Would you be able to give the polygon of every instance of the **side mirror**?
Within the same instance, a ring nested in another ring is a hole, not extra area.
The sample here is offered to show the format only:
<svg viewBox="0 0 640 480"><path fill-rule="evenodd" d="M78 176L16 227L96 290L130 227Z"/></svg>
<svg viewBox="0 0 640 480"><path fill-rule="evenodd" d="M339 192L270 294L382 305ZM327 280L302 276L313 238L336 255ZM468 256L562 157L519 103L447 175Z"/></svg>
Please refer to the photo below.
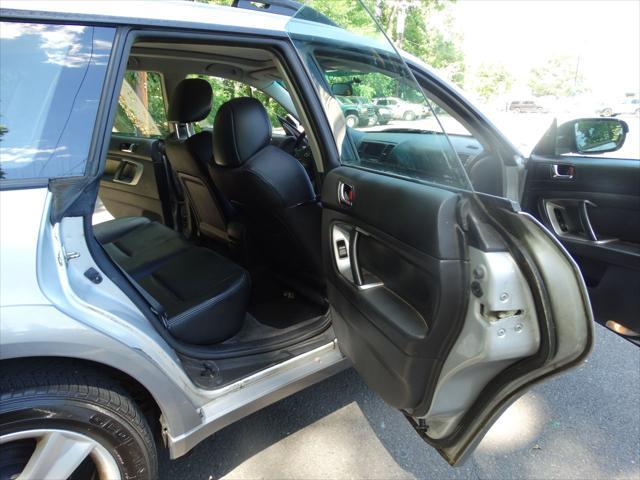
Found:
<svg viewBox="0 0 640 480"><path fill-rule="evenodd" d="M586 118L569 121L557 127L556 119L533 150L533 154L554 156L571 153L576 154L597 154L616 151L623 146L629 129L627 123L621 120L610 118Z"/></svg>

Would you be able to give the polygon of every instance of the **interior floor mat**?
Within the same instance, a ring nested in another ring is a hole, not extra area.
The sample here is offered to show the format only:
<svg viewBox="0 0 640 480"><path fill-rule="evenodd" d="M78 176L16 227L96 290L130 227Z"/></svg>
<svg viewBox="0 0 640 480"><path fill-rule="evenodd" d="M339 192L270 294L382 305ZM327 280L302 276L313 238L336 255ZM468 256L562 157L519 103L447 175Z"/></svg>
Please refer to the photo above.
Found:
<svg viewBox="0 0 640 480"><path fill-rule="evenodd" d="M251 303L248 308L249 313L254 316L257 321L261 323L275 328L282 329L312 318L315 318L324 314L326 309L318 305L298 296L293 292L284 291L280 297L273 298L256 303Z"/></svg>

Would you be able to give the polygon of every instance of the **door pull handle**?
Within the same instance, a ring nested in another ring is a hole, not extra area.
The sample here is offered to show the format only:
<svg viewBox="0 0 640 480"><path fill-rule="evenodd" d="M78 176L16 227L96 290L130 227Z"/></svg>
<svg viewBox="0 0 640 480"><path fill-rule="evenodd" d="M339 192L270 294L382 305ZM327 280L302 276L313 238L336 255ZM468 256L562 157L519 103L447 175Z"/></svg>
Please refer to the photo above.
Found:
<svg viewBox="0 0 640 480"><path fill-rule="evenodd" d="M575 172L575 168L573 165L561 164L552 164L552 170L551 175L553 179L557 179L568 180L573 179Z"/></svg>

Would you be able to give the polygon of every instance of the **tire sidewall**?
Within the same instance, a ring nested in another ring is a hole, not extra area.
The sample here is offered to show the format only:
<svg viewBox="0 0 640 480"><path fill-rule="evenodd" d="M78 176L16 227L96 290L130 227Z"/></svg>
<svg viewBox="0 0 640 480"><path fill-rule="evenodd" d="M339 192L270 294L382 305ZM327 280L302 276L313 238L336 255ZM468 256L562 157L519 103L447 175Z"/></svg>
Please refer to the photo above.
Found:
<svg viewBox="0 0 640 480"><path fill-rule="evenodd" d="M68 430L88 436L99 443L112 455L118 466L122 479L152 479L156 476L153 454L149 452L142 437L122 415L101 405L88 401L65 397L40 395L36 398L19 397L14 400L6 399L0 405L0 435L22 431L40 429L53 429Z"/></svg>

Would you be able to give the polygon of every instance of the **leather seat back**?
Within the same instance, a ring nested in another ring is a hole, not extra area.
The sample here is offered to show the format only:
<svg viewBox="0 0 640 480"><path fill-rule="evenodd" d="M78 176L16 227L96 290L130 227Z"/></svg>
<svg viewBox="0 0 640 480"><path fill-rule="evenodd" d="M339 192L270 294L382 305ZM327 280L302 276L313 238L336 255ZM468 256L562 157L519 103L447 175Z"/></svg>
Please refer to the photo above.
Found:
<svg viewBox="0 0 640 480"><path fill-rule="evenodd" d="M231 207L218 190L212 181L209 166L213 153L213 139L211 131L202 131L185 139L174 137L167 139L165 146L167 158L180 183L187 200L195 217L196 224L201 234L219 241L228 242L227 224L233 213ZM205 119L211 110L212 100L212 89L208 82L202 79L185 79L178 84L173 93L168 112L168 120L179 125L177 130L188 130L191 128L181 128Z"/></svg>
<svg viewBox="0 0 640 480"><path fill-rule="evenodd" d="M271 125L267 113L261 103L254 98L242 97L233 99L221 106L216 115L213 135L214 163L212 170L214 182L236 210L243 216L254 246L259 246L274 265L290 272L302 273L315 279L320 279L322 270L320 241L321 208L309 178L304 168L297 159L271 144Z"/></svg>

